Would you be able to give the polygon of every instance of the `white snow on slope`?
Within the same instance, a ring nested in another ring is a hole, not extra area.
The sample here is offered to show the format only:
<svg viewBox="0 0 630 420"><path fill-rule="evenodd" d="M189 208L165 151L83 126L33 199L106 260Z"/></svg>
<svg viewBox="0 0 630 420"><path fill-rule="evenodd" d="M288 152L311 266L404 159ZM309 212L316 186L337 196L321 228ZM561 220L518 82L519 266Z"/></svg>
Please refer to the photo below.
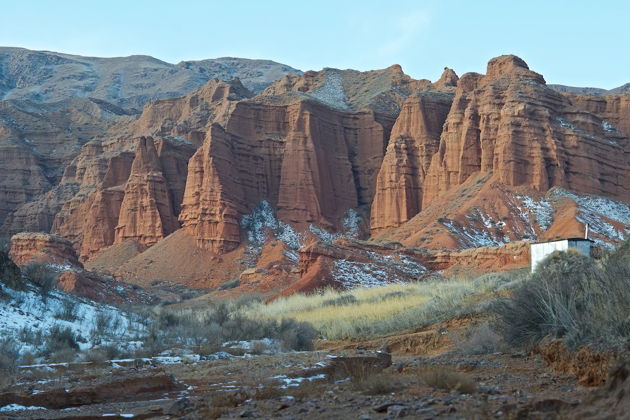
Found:
<svg viewBox="0 0 630 420"><path fill-rule="evenodd" d="M256 254L260 253L263 245L267 239L269 234L273 235L276 239L286 244L290 250L298 250L302 245L302 238L300 234L294 231L290 225L278 220L272 207L267 201L262 201L250 214L242 217L240 223L242 229L246 232L248 240L248 247L253 250Z"/></svg>
<svg viewBox="0 0 630 420"><path fill-rule="evenodd" d="M420 279L422 275L426 273L427 268L407 257L401 256L398 260L391 256L384 256L374 252L371 252L367 254L372 262L347 261L346 259L336 260L331 273L333 280L344 288L349 289L360 287L368 288L382 286L394 283L398 284Z"/></svg>
<svg viewBox="0 0 630 420"><path fill-rule="evenodd" d="M525 207L528 212L533 215L537 223L543 232L549 229L553 221L553 216L554 210L550 201L544 199L536 200L529 196L522 195L517 197Z"/></svg>
<svg viewBox="0 0 630 420"><path fill-rule="evenodd" d="M578 207L578 211L577 220L581 223L588 224L591 232L607 237L613 240L624 240L630 233L630 229L625 228L625 232L617 229L603 218L606 218L623 224L630 225L630 205L626 203L598 196L581 195L561 189L555 189L550 192L550 197L557 198L568 197L577 203ZM613 245L599 240L595 241L609 247Z"/></svg>
<svg viewBox="0 0 630 420"><path fill-rule="evenodd" d="M35 353L41 350L45 343L38 346L31 343L24 339L25 333L32 334L41 333L45 338L55 325L61 328L70 328L76 336L81 338L77 340L79 347L83 350L101 344L118 344L121 348L130 349L138 345L137 338L146 329L138 316L123 312L115 307L97 303L55 290L50 291L45 300L36 289L25 291L15 291L1 284L2 292L6 297L0 299L0 337L15 339L21 347L20 354L28 352ZM92 334L99 322L109 324L104 337ZM74 319L67 320L59 318L71 307Z"/></svg>
<svg viewBox="0 0 630 420"><path fill-rule="evenodd" d="M473 248L485 246L495 246L504 245L506 238L495 238L487 231L478 231L470 226L462 226L457 222L450 220L444 220L440 222L451 231L450 232L458 236L460 239L464 248Z"/></svg>

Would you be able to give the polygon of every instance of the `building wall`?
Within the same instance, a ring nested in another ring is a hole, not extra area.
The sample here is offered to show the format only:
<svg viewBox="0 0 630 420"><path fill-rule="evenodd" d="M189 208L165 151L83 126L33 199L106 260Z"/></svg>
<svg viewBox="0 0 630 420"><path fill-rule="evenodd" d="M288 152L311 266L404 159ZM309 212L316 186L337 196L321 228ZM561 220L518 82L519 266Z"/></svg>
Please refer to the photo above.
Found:
<svg viewBox="0 0 630 420"><path fill-rule="evenodd" d="M589 256L591 255L591 246L592 246L591 242L585 241L571 241L570 239L569 244L569 248L573 248L580 252L580 253L584 255Z"/></svg>
<svg viewBox="0 0 630 420"><path fill-rule="evenodd" d="M548 255L555 251L566 251L571 248L576 250L586 256L590 256L591 250L591 242L587 241L582 241L566 240L567 239L556 241L543 243L531 244L531 272L534 272L539 263Z"/></svg>

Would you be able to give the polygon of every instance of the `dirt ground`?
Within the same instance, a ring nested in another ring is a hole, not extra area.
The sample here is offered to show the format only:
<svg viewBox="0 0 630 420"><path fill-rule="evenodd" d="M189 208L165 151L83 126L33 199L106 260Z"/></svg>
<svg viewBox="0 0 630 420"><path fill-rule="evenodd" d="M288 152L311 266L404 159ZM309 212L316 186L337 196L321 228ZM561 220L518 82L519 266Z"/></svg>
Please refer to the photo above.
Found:
<svg viewBox="0 0 630 420"><path fill-rule="evenodd" d="M392 351L392 355L371 348L376 342L319 345L328 348L315 351L239 357L215 360L185 360L171 365L152 361L128 361L48 366L21 369L19 384L0 395L0 408L14 403L26 407L46 407L42 409L3 411L0 415L9 418L186 418L190 419L251 417L256 418L358 419L411 418L427 419L434 418L573 418L567 411L592 394L593 390L579 385L575 376L557 373L538 356L502 353L463 356L451 351L417 354Z"/></svg>

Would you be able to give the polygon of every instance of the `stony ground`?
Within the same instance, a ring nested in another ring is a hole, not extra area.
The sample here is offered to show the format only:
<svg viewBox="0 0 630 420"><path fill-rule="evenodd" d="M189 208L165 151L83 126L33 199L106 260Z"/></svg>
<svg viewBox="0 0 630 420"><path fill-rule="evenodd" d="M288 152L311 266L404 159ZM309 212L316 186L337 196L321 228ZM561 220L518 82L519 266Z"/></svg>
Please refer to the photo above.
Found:
<svg viewBox="0 0 630 420"><path fill-rule="evenodd" d="M173 364L126 362L52 366L22 369L20 383L0 396L0 408L14 403L24 407L50 407L43 409L4 411L0 414L12 418L189 418L244 417L267 418L346 418L377 419L402 417L419 418L557 418L556 411L582 399L592 391L578 385L574 377L555 373L538 358L520 354L496 354L477 356L459 356L449 352L427 356L392 354L392 365L385 368L373 350L318 351L183 362Z"/></svg>

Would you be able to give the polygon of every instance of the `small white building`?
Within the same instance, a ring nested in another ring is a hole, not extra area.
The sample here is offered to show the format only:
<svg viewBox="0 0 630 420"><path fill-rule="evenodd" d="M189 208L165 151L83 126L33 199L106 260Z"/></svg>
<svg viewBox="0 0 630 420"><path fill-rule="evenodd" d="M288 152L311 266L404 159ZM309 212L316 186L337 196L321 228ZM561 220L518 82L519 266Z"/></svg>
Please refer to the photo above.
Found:
<svg viewBox="0 0 630 420"><path fill-rule="evenodd" d="M539 263L548 255L556 251L566 251L570 249L574 249L582 254L590 257L593 241L589 239L579 238L569 238L560 240L536 243L532 243L530 248L531 260L531 272L534 272Z"/></svg>

